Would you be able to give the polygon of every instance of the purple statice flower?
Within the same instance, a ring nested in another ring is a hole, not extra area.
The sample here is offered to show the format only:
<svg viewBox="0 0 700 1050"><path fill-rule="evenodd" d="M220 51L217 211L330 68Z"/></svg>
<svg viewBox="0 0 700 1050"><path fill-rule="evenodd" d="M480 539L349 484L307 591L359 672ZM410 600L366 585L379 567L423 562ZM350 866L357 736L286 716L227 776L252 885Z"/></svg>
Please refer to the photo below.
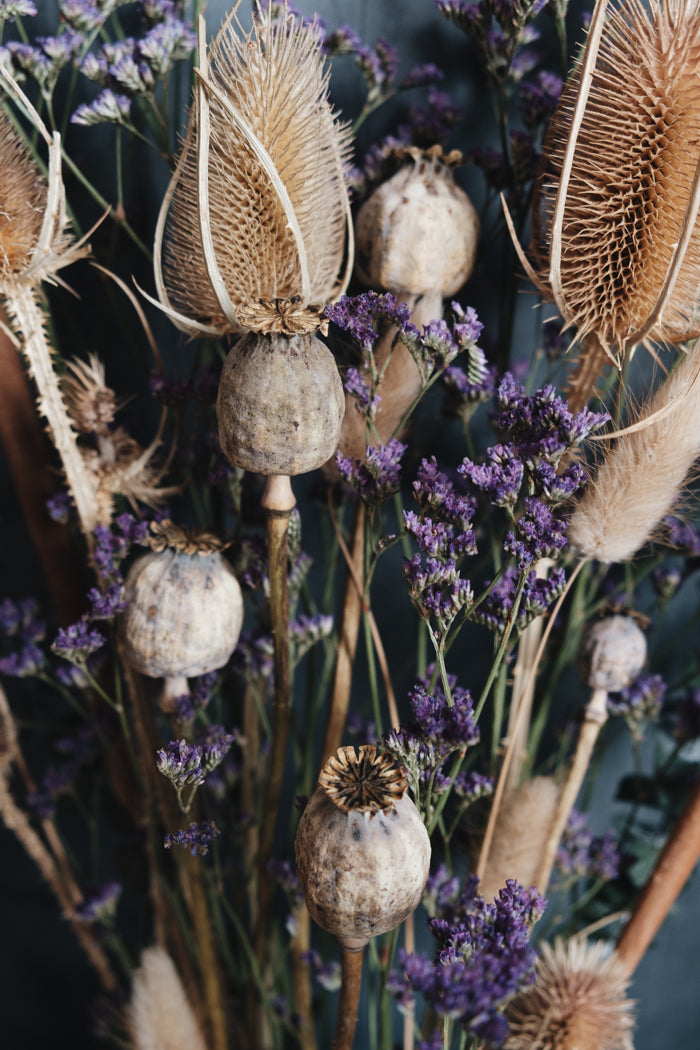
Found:
<svg viewBox="0 0 700 1050"><path fill-rule="evenodd" d="M642 671L631 685L618 692L608 694L607 707L609 714L623 716L633 734L641 735L646 722L657 718L665 696L666 686L661 676Z"/></svg>
<svg viewBox="0 0 700 1050"><path fill-rule="evenodd" d="M408 584L409 594L424 618L433 618L435 622L435 632L437 637L444 637L458 614L472 604L474 595L469 581L461 578L455 561L449 559L445 561L430 557L424 559L417 553L412 559L404 559L403 564L404 575Z"/></svg>
<svg viewBox="0 0 700 1050"><path fill-rule="evenodd" d="M551 509L542 501L533 497L526 497L523 503L524 511L515 522L514 530L507 532L503 548L514 556L521 571L528 569L533 563L545 557L556 558L566 544L565 522L555 516Z"/></svg>
<svg viewBox="0 0 700 1050"><path fill-rule="evenodd" d="M101 123L111 123L122 124L129 121L130 115L131 101L129 97L123 93L116 93L110 88L106 88L90 103L82 103L71 116L71 122L78 125L91 126Z"/></svg>
<svg viewBox="0 0 700 1050"><path fill-rule="evenodd" d="M695 558L700 557L700 536L693 523L682 520L675 515L668 515L663 522L668 530L668 544L688 557Z"/></svg>
<svg viewBox="0 0 700 1050"><path fill-rule="evenodd" d="M444 73L439 67L432 63L426 63L415 67L409 71L400 82L398 86L398 90L407 90L418 87L425 87L441 82L444 78Z"/></svg>
<svg viewBox="0 0 700 1050"><path fill-rule="evenodd" d="M42 649L32 643L27 643L19 650L0 658L0 674L4 674L10 677L30 677L36 675L44 669L46 664L46 658Z"/></svg>
<svg viewBox="0 0 700 1050"><path fill-rule="evenodd" d="M449 902L443 913L429 920L429 927L439 943L433 959L421 954L398 953L402 972L392 972L387 987L399 1001L408 1002L419 992L439 1017L450 1017L458 1021L464 1031L488 1042L502 1044L509 1028L502 1012L509 999L518 991L533 980L536 954L529 942L530 928L542 913L545 901L534 891L526 891L514 880L508 880L496 899L490 903L473 892L473 883L469 882L456 902Z"/></svg>
<svg viewBox="0 0 700 1050"><path fill-rule="evenodd" d="M376 415L377 408L382 399L380 395L372 392L369 374L353 367L347 369L343 385L347 393L354 398L354 406L358 413L365 416L367 420L373 420Z"/></svg>
<svg viewBox="0 0 700 1050"><path fill-rule="evenodd" d="M32 17L37 15L37 9L33 0L0 0L0 22L8 21L12 22L18 17Z"/></svg>
<svg viewBox="0 0 700 1050"><path fill-rule="evenodd" d="M13 69L34 77L41 86L48 88L51 83L53 71L53 66L47 55L38 47L17 41L9 41L6 46L6 50L11 58Z"/></svg>
<svg viewBox="0 0 700 1050"><path fill-rule="evenodd" d="M562 330L561 320L551 319L544 322L542 326L542 348L546 357L550 361L558 361L566 352L571 342L570 332Z"/></svg>
<svg viewBox="0 0 700 1050"><path fill-rule="evenodd" d="M653 570L651 578L654 589L663 602L667 602L675 595L683 580L683 571L681 565L665 565Z"/></svg>
<svg viewBox="0 0 700 1050"><path fill-rule="evenodd" d="M127 557L134 545L145 543L149 530L149 522L139 520L129 513L123 513L115 520L116 530L104 525L98 525L94 532L95 547L93 553L93 563L102 581L109 584L122 582L120 571L121 562Z"/></svg>
<svg viewBox="0 0 700 1050"><path fill-rule="evenodd" d="M335 992L340 988L341 980L341 968L339 963L335 960L325 963L319 953L315 949L302 953L302 960L308 964L313 971L315 977L324 989L329 992Z"/></svg>
<svg viewBox="0 0 700 1050"><path fill-rule="evenodd" d="M237 733L226 733L221 726L213 726L208 729L205 739L200 743L188 743L185 739L170 741L166 748L158 750L156 754L156 766L161 773L168 778L179 793L187 786L196 787L204 783L206 778L223 760L237 738Z"/></svg>
<svg viewBox="0 0 700 1050"><path fill-rule="evenodd" d="M62 18L75 31L82 33L88 33L100 28L112 12L114 5L101 3L97 0L60 0L59 7Z"/></svg>
<svg viewBox="0 0 700 1050"><path fill-rule="evenodd" d="M338 55L345 55L352 54L358 50L362 45L362 41L354 29L348 25L343 25L324 36L322 49L325 54L330 57Z"/></svg>
<svg viewBox="0 0 700 1050"><path fill-rule="evenodd" d="M523 630L532 619L544 613L561 594L566 584L564 569L554 567L546 578L540 578L534 569L530 570L525 579L515 621L515 625L518 630ZM495 633L502 634L509 625L514 608L516 592L520 575L514 566L507 566L502 575L485 598L473 612L472 617L475 621L486 626Z"/></svg>
<svg viewBox="0 0 700 1050"><path fill-rule="evenodd" d="M545 129L551 119L560 98L563 86L561 78L548 71L542 71L537 74L536 83L523 83L520 88L518 106L523 123L530 133L535 134ZM556 322L548 322L558 329L561 325Z"/></svg>
<svg viewBox="0 0 700 1050"><path fill-rule="evenodd" d="M340 452L336 453L335 459L341 478L354 489L366 504L375 505L386 500L398 490L400 485L401 460L408 447L393 437L384 445L367 447L366 457L364 461L343 456Z"/></svg>
<svg viewBox="0 0 700 1050"><path fill-rule="evenodd" d="M164 835L164 848L169 849L176 845L182 846L190 850L191 856L206 855L212 842L221 833L213 820L203 822L191 822L186 829L180 829L175 833Z"/></svg>
<svg viewBox="0 0 700 1050"><path fill-rule="evenodd" d="M453 781L453 787L456 794L470 804L481 798L487 797L493 794L494 786L493 778L475 771L463 771L456 776Z"/></svg>
<svg viewBox="0 0 700 1050"><path fill-rule="evenodd" d="M67 628L59 628L58 634L50 649L57 655L81 667L85 667L89 656L103 647L106 643L106 638L95 628L91 627L84 618Z"/></svg>
<svg viewBox="0 0 700 1050"><path fill-rule="evenodd" d="M89 615L91 619L113 619L117 614L126 608L126 603L124 587L120 581L109 585L105 591L101 592L96 588L90 588L87 596L91 604Z"/></svg>
<svg viewBox="0 0 700 1050"><path fill-rule="evenodd" d="M196 36L188 24L176 18L171 17L160 22L147 32L137 45L138 54L148 67L155 78L163 78L167 76L175 62L188 58L196 45Z"/></svg>
<svg viewBox="0 0 700 1050"><path fill-rule="evenodd" d="M71 789L80 770L94 759L98 752L97 729L91 725L83 725L74 735L61 737L54 744L54 748L63 758L62 762L48 766L35 790L28 794L27 801L34 811L42 818L51 818L55 814L57 798Z"/></svg>
<svg viewBox="0 0 700 1050"><path fill-rule="evenodd" d="M482 5L475 3L471 0L435 0L435 5L440 14L447 20L451 22L469 34L479 34L485 17Z"/></svg>
<svg viewBox="0 0 700 1050"><path fill-rule="evenodd" d="M451 876L445 863L439 865L438 869L428 877L425 888L422 903L426 911L431 918L442 912L448 907L454 906L460 893L460 881L457 877Z"/></svg>
<svg viewBox="0 0 700 1050"><path fill-rule="evenodd" d="M48 515L52 520L65 525L70 519L71 512L74 508L74 502L72 497L67 491L60 491L46 501L46 507Z"/></svg>
<svg viewBox="0 0 700 1050"><path fill-rule="evenodd" d="M329 636L333 629L334 620L332 615L317 614L310 616L302 615L289 623L289 633L290 641L294 648L296 662L319 641Z"/></svg>
<svg viewBox="0 0 700 1050"><path fill-rule="evenodd" d="M573 809L570 815L556 854L556 866L564 876L574 876L610 880L616 878L619 872L621 860L617 836L611 830L600 836L594 836L587 827L587 816Z"/></svg>
<svg viewBox="0 0 700 1050"><path fill-rule="evenodd" d="M458 473L469 480L474 487L485 494L491 505L513 509L518 499L525 472L524 465L515 446L498 444L487 450L488 463L478 464L466 457L458 469Z"/></svg>
<svg viewBox="0 0 700 1050"><path fill-rule="evenodd" d="M327 318L361 344L363 350L367 353L373 349L379 336L382 323L396 325L402 332L414 326L410 326L411 310L406 304L400 304L391 292L378 293L373 290L356 296L344 296L336 302L325 309L324 314Z"/></svg>
<svg viewBox="0 0 700 1050"><path fill-rule="evenodd" d="M95 892L86 897L74 910L74 917L81 922L98 922L109 925L115 917L118 901L122 891L122 885L117 882L109 882Z"/></svg>

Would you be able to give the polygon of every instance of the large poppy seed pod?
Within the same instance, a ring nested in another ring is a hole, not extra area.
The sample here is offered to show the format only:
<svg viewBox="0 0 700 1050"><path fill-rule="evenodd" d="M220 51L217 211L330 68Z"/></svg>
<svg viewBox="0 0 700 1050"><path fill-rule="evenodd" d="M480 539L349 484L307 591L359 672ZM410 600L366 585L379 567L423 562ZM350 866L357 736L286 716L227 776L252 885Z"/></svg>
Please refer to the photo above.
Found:
<svg viewBox="0 0 700 1050"><path fill-rule="evenodd" d="M309 912L320 926L337 936L343 947L351 951L363 948L371 938L396 928L419 904L428 877L431 852L428 834L415 806L406 793L406 779L389 754L378 754L374 746L361 746L356 754L354 747L342 747L327 762L319 777L319 786L307 804L299 824L295 844L297 872Z"/></svg>
<svg viewBox="0 0 700 1050"><path fill-rule="evenodd" d="M396 174L376 189L360 209L355 223L356 245L356 270L361 279L370 286L398 293L423 294L437 291L442 298L455 294L470 276L474 265L479 229L477 214L467 195L456 183L450 165L459 154L451 154L443 158L440 149L426 153L416 150L409 151L410 160Z"/></svg>
<svg viewBox="0 0 700 1050"><path fill-rule="evenodd" d="M606 617L592 625L584 637L579 653L578 664L581 675L590 688L616 692L630 685L640 672L646 659L647 648L644 634L631 616L614 615Z"/></svg>
<svg viewBox="0 0 700 1050"><path fill-rule="evenodd" d="M126 609L121 617L121 629L127 656L135 668L147 676L171 679L194 677L217 669L226 663L236 646L242 625L243 605L240 587L232 570L220 552L221 545L217 538L204 533L190 533L167 522L155 527L154 550L138 559L131 568L125 584Z"/></svg>
<svg viewBox="0 0 700 1050"><path fill-rule="evenodd" d="M226 360L220 382L217 402L220 442L223 451L237 467L264 475L297 475L320 467L333 453L337 445L345 406L343 387L334 358L326 346L310 332L291 336L251 332L236 343Z"/></svg>

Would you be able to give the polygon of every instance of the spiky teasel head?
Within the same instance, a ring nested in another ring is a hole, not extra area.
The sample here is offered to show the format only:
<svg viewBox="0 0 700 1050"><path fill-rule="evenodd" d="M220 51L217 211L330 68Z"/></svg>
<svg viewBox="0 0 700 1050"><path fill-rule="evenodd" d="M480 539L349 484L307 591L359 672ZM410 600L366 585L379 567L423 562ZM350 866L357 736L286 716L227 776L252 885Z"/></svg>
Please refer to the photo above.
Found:
<svg viewBox="0 0 700 1050"><path fill-rule="evenodd" d="M504 1050L583 1050L633 1050L631 1034L634 1025L633 1002L626 997L628 979L614 954L607 956L604 941L589 945L581 939L572 939L567 942L557 940L552 948L547 944L541 945L535 983L513 999L506 1010L510 1033L504 1045Z"/></svg>
<svg viewBox="0 0 700 1050"><path fill-rule="evenodd" d="M39 236L46 196L46 188L35 162L19 139L8 116L0 110L0 140L3 144L0 165L0 272L0 279L4 280L20 273L27 268Z"/></svg>
<svg viewBox="0 0 700 1050"><path fill-rule="evenodd" d="M554 117L546 141L533 204L531 252L535 266L529 275L581 338L590 336L619 367L625 353L637 343L680 343L699 329L696 305L700 276L699 203L696 144L700 139L700 23L697 0L652 0L648 7L637 0L625 0L609 13L607 0L598 0L585 50Z"/></svg>
<svg viewBox="0 0 700 1050"><path fill-rule="evenodd" d="M243 329L291 334L320 328L320 308L345 289L352 263L348 202L343 170L349 151L349 131L337 123L328 101L328 81L315 28L298 23L290 13L274 21L270 13L258 13L251 33L242 35L233 9L207 51L201 38L199 81L184 143L161 213L155 247L156 277L160 301L176 324L191 333L206 331L238 332ZM166 245L161 263L161 235Z"/></svg>

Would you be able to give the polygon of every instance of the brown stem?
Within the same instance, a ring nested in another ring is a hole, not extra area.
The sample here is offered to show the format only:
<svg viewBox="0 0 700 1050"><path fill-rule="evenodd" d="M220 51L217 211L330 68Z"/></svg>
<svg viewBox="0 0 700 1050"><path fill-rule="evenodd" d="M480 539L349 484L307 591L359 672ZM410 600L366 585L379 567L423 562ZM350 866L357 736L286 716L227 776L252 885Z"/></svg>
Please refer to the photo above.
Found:
<svg viewBox="0 0 700 1050"><path fill-rule="evenodd" d="M332 1050L352 1050L358 1014L364 952L364 948L352 950L342 946L341 969L342 977L335 1033L332 1044Z"/></svg>
<svg viewBox="0 0 700 1050"><path fill-rule="evenodd" d="M201 860L185 850L181 870L182 877L186 884L188 901L197 944L199 965L204 989L204 996L207 1012L208 1027L211 1034L213 1050L228 1050L228 1028L223 990L221 982L221 972L216 950L209 909Z"/></svg>
<svg viewBox="0 0 700 1050"><path fill-rule="evenodd" d="M46 501L59 490L49 454L49 446L42 428L19 355L6 333L0 327L0 440L29 533L40 560L58 622L62 627L74 623L85 610L82 581L82 561L72 533L68 527L51 519L46 508Z"/></svg>
<svg viewBox="0 0 700 1050"><path fill-rule="evenodd" d="M600 730L607 719L607 691L595 688L585 709L583 722L580 730L576 749L568 775L563 785L535 879L535 883L540 893L545 893L548 885L559 844L587 771Z"/></svg>
<svg viewBox="0 0 700 1050"><path fill-rule="evenodd" d="M631 916L618 941L616 954L628 974L634 971L650 944L700 858L700 781L698 781L655 864L653 871L635 905Z"/></svg>
<svg viewBox="0 0 700 1050"><path fill-rule="evenodd" d="M306 956L310 948L310 915L304 903L296 910L297 929L291 944L291 957L295 1012L297 1019L299 1042L302 1050L316 1050L317 1046L313 1021L313 1008L311 984L311 968Z"/></svg>
<svg viewBox="0 0 700 1050"><path fill-rule="evenodd" d="M288 532L289 518L295 504L289 477L270 476L261 502L267 513L267 525L270 598L270 614L273 637L273 655L274 677L271 728L272 735L268 776L262 810L264 818L261 822L258 858L258 926L256 936L256 957L261 965L266 951L270 916L270 892L267 865L272 853L276 820L281 797L291 714L291 673L289 643L288 604Z"/></svg>

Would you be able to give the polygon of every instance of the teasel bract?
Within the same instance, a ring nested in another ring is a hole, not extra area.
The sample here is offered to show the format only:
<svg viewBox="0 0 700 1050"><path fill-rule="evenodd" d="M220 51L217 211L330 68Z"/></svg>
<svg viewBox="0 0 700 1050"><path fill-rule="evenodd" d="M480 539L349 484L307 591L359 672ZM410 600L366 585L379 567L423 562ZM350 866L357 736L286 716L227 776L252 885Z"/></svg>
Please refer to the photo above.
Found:
<svg viewBox="0 0 700 1050"><path fill-rule="evenodd" d="M554 302L567 327L574 327L583 346L579 363L579 383L611 360L618 368L638 343L655 353L653 343L679 344L700 329L696 309L700 276L699 206L700 202L700 25L698 0L653 0L647 7L638 0L625 0L613 9L608 0L598 0L584 50L565 91L546 138L532 209L531 263L521 255L528 274L547 300Z"/></svg>

